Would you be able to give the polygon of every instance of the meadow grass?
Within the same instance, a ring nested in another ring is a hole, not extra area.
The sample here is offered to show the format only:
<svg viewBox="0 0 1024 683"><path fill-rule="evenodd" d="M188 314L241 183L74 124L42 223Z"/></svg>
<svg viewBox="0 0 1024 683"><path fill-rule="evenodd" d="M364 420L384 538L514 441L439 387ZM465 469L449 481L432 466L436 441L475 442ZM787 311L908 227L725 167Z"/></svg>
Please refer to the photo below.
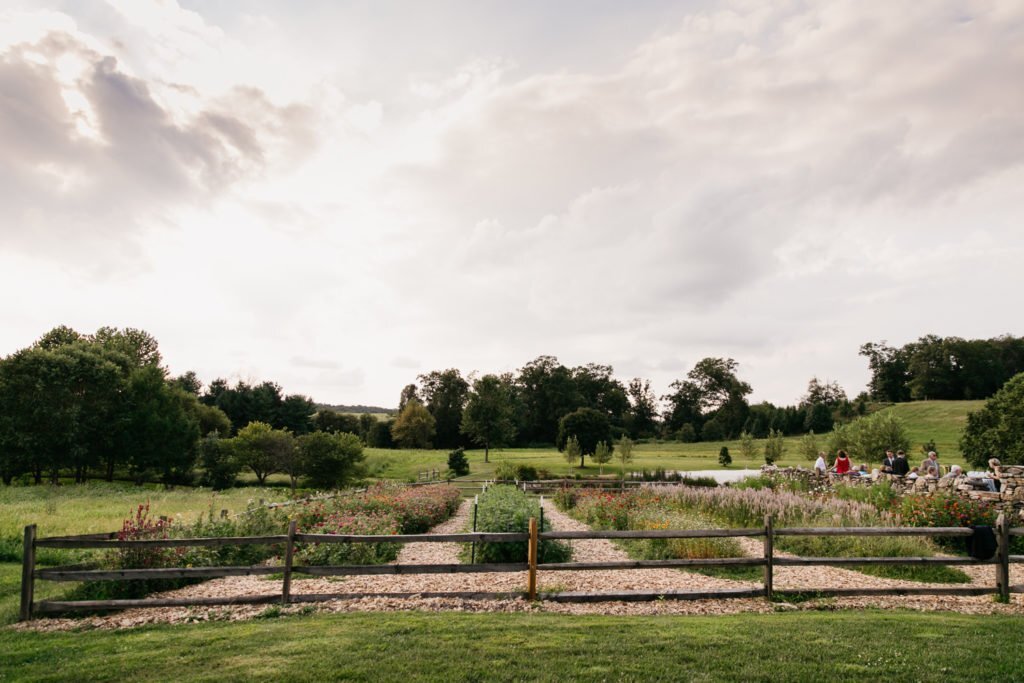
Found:
<svg viewBox="0 0 1024 683"><path fill-rule="evenodd" d="M919 460L920 446L934 439L943 465L966 465L959 448L959 440L969 412L980 409L985 401L920 401L886 406L877 406L877 410L890 411L905 421L911 444L909 455L911 461ZM742 457L739 440L691 443L668 442L636 444L632 462L626 467L631 471L662 469L685 471L720 469L718 458L722 445L729 448L733 469L756 469L764 465L763 452L766 439L756 440L756 455L752 458ZM471 469L466 478L492 478L498 462L502 460L547 470L557 477L578 473L584 476L598 476L600 468L587 457L584 467L570 466L556 447L540 448L491 449L488 463L484 463L484 451L480 449L466 450ZM366 453L372 476L400 480L415 480L418 471L434 469L444 472L447 467L448 450L397 450L366 448ZM798 451L799 436L785 437L786 453L776 464L782 466L811 465ZM604 467L605 476L620 472L618 462L614 460ZM820 435L820 444L823 449L828 435Z"/></svg>
<svg viewBox="0 0 1024 683"><path fill-rule="evenodd" d="M281 500L287 492L275 489L240 488L217 492L207 489L182 487L166 490L159 486L140 486L124 483L92 482L85 484L26 486L0 486L0 624L12 623L17 617L20 586L21 558L24 527L31 523L37 524L39 536L49 536L119 531L124 520L139 504L149 502L151 518L163 515L191 522L212 509L217 513L224 508L234 513L244 510L249 499ZM91 551L65 551L41 548L36 552L39 566L50 566L82 561ZM69 594L77 584L36 581L36 600L55 598Z"/></svg>
<svg viewBox="0 0 1024 683"><path fill-rule="evenodd" d="M274 618L280 612L268 609L264 619L241 622L216 622L110 631L43 633L0 630L0 680L39 681L110 681L133 680L261 681L334 680L369 681L680 681L838 681L861 680L914 681L981 680L1024 681L1024 664L1013 644L1024 638L1024 618L1004 615L976 616L898 611L815 612L671 617L576 616L542 613L467 614L463 613L370 613L297 615Z"/></svg>

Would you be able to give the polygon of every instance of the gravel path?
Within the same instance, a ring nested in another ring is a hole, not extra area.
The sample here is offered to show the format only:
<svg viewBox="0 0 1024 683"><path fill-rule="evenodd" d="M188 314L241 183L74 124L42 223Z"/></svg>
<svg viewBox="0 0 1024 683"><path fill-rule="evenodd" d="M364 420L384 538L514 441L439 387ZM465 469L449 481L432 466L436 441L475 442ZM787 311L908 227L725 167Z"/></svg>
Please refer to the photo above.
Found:
<svg viewBox="0 0 1024 683"><path fill-rule="evenodd" d="M519 597L486 600L452 597L424 597L423 593L450 592L479 592L521 594L526 585L526 572L329 577L293 577L292 594L349 593L373 593L377 596L284 607L236 606L137 609L109 615L74 619L44 619L11 628L43 630L70 630L86 628L124 628L159 622L170 623L248 619L272 609L286 614L312 610L333 612L402 610L516 612L537 610L574 614L712 614L848 607L897 607L921 610L950 610L967 613L1024 613L1024 595L1012 595L1010 605L996 604L991 596L962 597L938 596L833 598L803 602L799 606L769 603L761 599L735 599L684 601L669 600L638 603L610 602L586 604L530 603ZM537 585L541 592L606 592L615 590L688 591L758 587L760 583L705 576L697 573L670 569L590 571L544 571L541 564ZM846 586L869 587L894 587L920 585L909 581L869 576L850 570L828 567L776 567L773 581L778 589L804 589ZM227 577L165 593L159 597L201 597L279 594L281 583L256 577ZM397 564L458 564L461 543L412 543L402 547ZM610 540L573 540L573 561L588 562L627 560L627 553ZM467 527L473 501L465 500L452 518L432 529L430 533L458 533ZM544 501L545 516L557 530L586 530L590 528L557 509L550 501ZM962 567L978 585L994 585L994 568L990 566ZM739 538L744 554L759 557L763 546L759 539ZM1024 565L1011 565L1011 584L1024 583ZM415 593L414 597L387 597L378 594Z"/></svg>

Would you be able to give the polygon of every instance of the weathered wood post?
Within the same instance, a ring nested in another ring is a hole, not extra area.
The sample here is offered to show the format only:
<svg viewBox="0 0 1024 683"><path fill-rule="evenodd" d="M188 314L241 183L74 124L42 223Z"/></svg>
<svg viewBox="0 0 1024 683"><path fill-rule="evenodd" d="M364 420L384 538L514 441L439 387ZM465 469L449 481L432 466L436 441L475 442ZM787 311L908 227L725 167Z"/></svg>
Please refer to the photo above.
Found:
<svg viewBox="0 0 1024 683"><path fill-rule="evenodd" d="M297 527L297 522L292 519L289 523L287 540L282 588L282 604L286 605L290 603L291 583L295 538Z"/></svg>
<svg viewBox="0 0 1024 683"><path fill-rule="evenodd" d="M544 529L544 510L543 506L544 500L544 496L540 494L539 507L540 511L539 518L539 529L542 533Z"/></svg>
<svg viewBox="0 0 1024 683"><path fill-rule="evenodd" d="M1007 522L1005 513L999 513L996 523L997 547L996 580L998 601L1003 602L1009 602L1009 541L1009 526Z"/></svg>
<svg viewBox="0 0 1024 683"><path fill-rule="evenodd" d="M538 533L537 518L531 517L529 521L528 566L529 564L528 579L528 599L532 601L536 600L537 584Z"/></svg>
<svg viewBox="0 0 1024 683"><path fill-rule="evenodd" d="M771 514L765 516L764 523L764 557L765 561L764 572L764 584L765 596L769 601L773 599L773 520Z"/></svg>
<svg viewBox="0 0 1024 683"><path fill-rule="evenodd" d="M474 534L477 530L477 515L479 494L474 496L472 532L473 530ZM475 564L475 557L476 543L474 540L471 544L471 564Z"/></svg>
<svg viewBox="0 0 1024 683"><path fill-rule="evenodd" d="M20 612L19 618L22 622L32 619L34 594L35 551L36 524L25 526L24 535Z"/></svg>

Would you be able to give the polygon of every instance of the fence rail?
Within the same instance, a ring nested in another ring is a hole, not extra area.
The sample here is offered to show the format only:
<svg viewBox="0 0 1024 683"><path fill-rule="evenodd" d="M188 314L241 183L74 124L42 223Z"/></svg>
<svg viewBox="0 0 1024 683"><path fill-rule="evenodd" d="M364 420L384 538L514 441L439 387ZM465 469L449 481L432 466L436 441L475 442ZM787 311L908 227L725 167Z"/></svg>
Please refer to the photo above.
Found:
<svg viewBox="0 0 1024 683"><path fill-rule="evenodd" d="M995 594L1005 602L1011 593L1024 593L1024 585L1009 585L1009 564L1024 563L1024 555L1010 555L1009 537L1024 535L1024 528L1010 528L1001 513L996 525L997 553L990 559L959 557L776 557L773 539L788 536L927 536L968 537L977 532L970 528L952 527L917 528L911 527L774 528L772 517L767 515L763 527L739 529L605 531L601 530L540 532L535 518L531 518L528 533L498 533L416 534L360 536L297 533L295 521L290 522L287 534L247 537L117 540L113 533L37 538L35 524L25 527L20 615L22 621L41 615L72 611L96 611L148 607L283 603L288 604L365 597L508 597L509 593L457 592L291 594L291 581L295 574L322 576L443 574L527 572L526 598L566 602L681 600L790 596L969 595ZM104 570L76 566L41 568L35 567L35 548L74 548L103 549L243 545L283 545L283 564L271 565ZM629 569L720 567L763 567L763 581L761 587L702 591L622 591L597 593L575 592L537 593L537 571L599 571ZM994 565L996 584L992 587L935 586L879 588L774 589L774 568L782 566L815 566L894 565ZM527 543L527 561L514 563L341 565L294 565L296 543L319 543L479 543ZM538 565L538 546L544 540L728 538L733 537L764 537L764 549L761 557L573 562ZM188 579L251 575L269 576L282 574L282 588L280 593L200 598L159 598L69 601L55 600L34 601L35 581L124 581L154 579Z"/></svg>

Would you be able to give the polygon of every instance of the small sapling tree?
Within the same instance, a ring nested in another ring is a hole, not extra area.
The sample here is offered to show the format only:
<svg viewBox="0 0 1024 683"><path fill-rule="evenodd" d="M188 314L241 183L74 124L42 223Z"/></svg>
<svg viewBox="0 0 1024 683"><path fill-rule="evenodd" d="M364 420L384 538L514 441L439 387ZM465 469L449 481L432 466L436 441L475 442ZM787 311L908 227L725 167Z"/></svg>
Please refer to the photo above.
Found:
<svg viewBox="0 0 1024 683"><path fill-rule="evenodd" d="M626 465L632 461L632 453L634 442L627 437L621 440L618 446L617 453L617 458L621 465L621 471L622 479L625 480L625 471Z"/></svg>
<svg viewBox="0 0 1024 683"><path fill-rule="evenodd" d="M597 445L592 459L599 464L599 474L603 476L603 465L611 461L613 455L612 448L604 441L600 441Z"/></svg>
<svg viewBox="0 0 1024 683"><path fill-rule="evenodd" d="M769 434L765 444L764 457L766 464L771 465L782 458L786 450L784 439L782 432L776 429L772 429Z"/></svg>
<svg viewBox="0 0 1024 683"><path fill-rule="evenodd" d="M740 450L742 455L745 460L750 461L754 460L757 454L754 436L749 432L745 431L740 434Z"/></svg>
<svg viewBox="0 0 1024 683"><path fill-rule="evenodd" d="M582 452L577 438L573 435L567 438L563 454L565 459L569 465L571 473L578 457L582 460Z"/></svg>
<svg viewBox="0 0 1024 683"><path fill-rule="evenodd" d="M732 459L727 446L722 446L719 453L718 460L719 464L724 467L728 467L731 463Z"/></svg>
<svg viewBox="0 0 1024 683"><path fill-rule="evenodd" d="M812 462L816 461L820 450L819 446L818 439L813 430L811 430L801 438L798 443L798 450L805 460Z"/></svg>

